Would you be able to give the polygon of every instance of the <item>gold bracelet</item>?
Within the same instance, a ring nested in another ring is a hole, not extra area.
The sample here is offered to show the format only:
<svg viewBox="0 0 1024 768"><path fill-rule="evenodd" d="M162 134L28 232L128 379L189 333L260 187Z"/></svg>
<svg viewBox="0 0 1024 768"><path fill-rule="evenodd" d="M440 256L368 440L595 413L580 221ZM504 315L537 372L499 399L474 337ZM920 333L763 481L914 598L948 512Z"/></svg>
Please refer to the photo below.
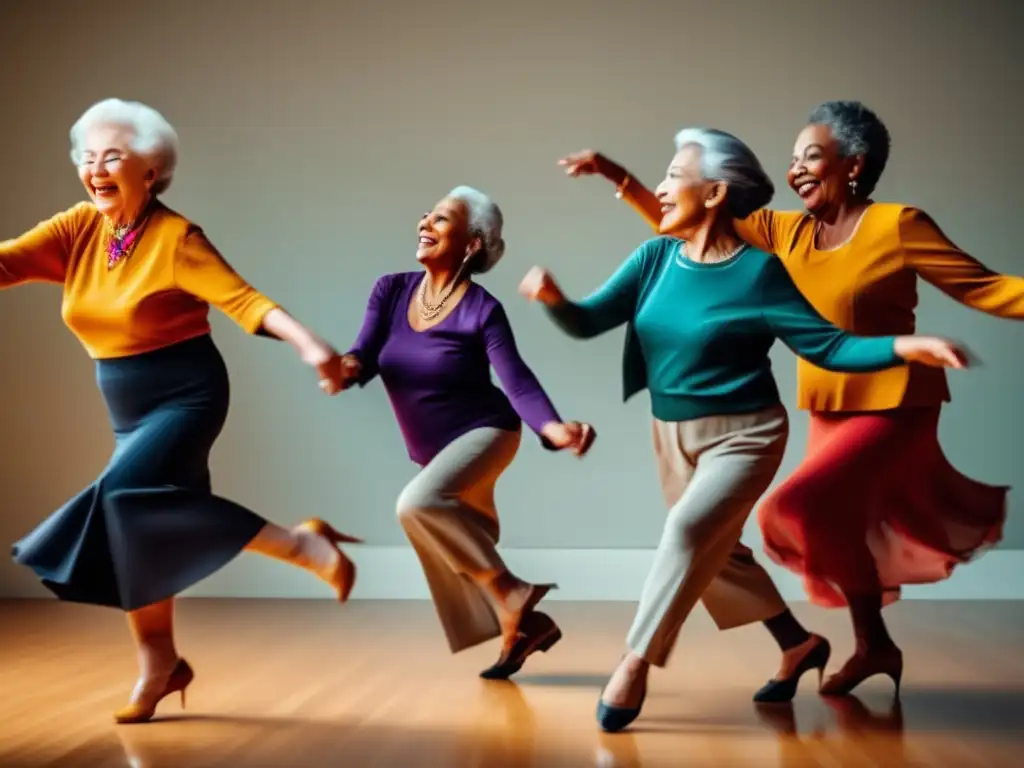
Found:
<svg viewBox="0 0 1024 768"><path fill-rule="evenodd" d="M626 188L631 180L630 176L627 173L621 184L616 187L615 196L618 199L623 199L624 193Z"/></svg>

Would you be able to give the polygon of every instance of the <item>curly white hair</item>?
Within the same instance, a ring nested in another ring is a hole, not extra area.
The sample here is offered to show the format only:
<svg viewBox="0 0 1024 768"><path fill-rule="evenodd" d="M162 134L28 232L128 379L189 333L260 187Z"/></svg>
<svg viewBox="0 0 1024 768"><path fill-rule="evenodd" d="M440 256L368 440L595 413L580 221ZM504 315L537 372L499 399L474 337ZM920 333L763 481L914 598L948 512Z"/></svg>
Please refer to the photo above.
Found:
<svg viewBox="0 0 1024 768"><path fill-rule="evenodd" d="M156 168L157 176L152 188L153 195L162 194L170 187L177 164L179 147L178 136L175 130L162 114L155 109L140 102L110 98L98 102L89 107L70 128L71 158L76 165L81 162L84 140L89 129L98 125L114 125L126 127L133 132L132 150L147 159Z"/></svg>

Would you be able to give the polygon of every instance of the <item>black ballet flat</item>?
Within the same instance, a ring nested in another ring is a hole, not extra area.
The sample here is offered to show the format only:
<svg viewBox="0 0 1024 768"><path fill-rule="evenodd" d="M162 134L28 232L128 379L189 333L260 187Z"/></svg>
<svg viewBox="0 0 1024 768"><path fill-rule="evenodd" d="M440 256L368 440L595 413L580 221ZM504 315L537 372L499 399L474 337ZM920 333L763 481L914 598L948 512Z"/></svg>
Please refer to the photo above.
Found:
<svg viewBox="0 0 1024 768"><path fill-rule="evenodd" d="M610 705L599 699L596 715L599 726L604 732L611 733L619 732L629 726L640 715L646 696L645 690L636 708L617 707Z"/></svg>
<svg viewBox="0 0 1024 768"><path fill-rule="evenodd" d="M826 666L830 658L831 650L829 642L824 638L819 638L818 644L807 653L791 676L783 679L771 679L754 694L753 701L759 703L784 703L792 701L797 691L800 680L804 673L817 668L819 676L819 687Z"/></svg>
<svg viewBox="0 0 1024 768"><path fill-rule="evenodd" d="M495 664L480 673L480 677L487 680L506 680L519 671L529 656L537 652L548 652L563 636L557 624L547 614L537 611L532 611L523 617L513 642L505 647L501 656Z"/></svg>

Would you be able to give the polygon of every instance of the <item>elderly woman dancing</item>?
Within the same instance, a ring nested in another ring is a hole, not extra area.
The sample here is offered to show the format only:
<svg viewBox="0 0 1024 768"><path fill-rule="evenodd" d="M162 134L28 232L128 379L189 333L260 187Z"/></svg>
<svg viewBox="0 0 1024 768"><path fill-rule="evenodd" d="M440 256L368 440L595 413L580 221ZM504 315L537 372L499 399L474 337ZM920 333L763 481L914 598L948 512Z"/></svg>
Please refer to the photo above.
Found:
<svg viewBox="0 0 1024 768"><path fill-rule="evenodd" d="M92 105L71 128L71 155L90 199L41 223L18 238L0 242L0 288L36 281L63 285L62 317L95 362L97 383L107 407L115 439L114 454L98 479L13 547L14 561L32 568L58 599L124 609L138 648L141 674L129 704L114 716L121 723L149 721L161 699L190 686L194 672L176 650L173 627L173 597L224 566L243 550L258 552L312 571L346 600L356 571L337 545L351 540L317 518L287 530L212 492L207 458L229 412L229 381L224 363L210 335L209 306L217 307L248 331L287 340L319 375L322 388L333 395L343 384L341 358L330 346L242 279L194 223L165 206L158 198L172 183L178 152L177 134L160 113L145 104L111 99Z"/></svg>
<svg viewBox="0 0 1024 768"><path fill-rule="evenodd" d="M399 520L422 564L440 620L453 654L501 635L505 639L498 662L480 674L487 679L504 679L517 672L531 653L548 650L562 635L550 617L534 608L554 585L527 583L510 571L496 550L500 530L494 499L496 482L515 457L521 440L521 421L538 433L545 448L572 451L580 457L591 447L595 433L587 423L563 422L528 366L521 359L502 303L472 279L494 268L504 252L502 211L484 194L470 187L457 187L419 220L417 259L423 270L383 276L373 287L360 334L345 358L348 381L364 386L379 374L391 402L412 461L423 469L400 493L397 506ZM492 366L504 387L504 393L491 382Z"/></svg>
<svg viewBox="0 0 1024 768"><path fill-rule="evenodd" d="M1008 488L983 484L963 475L948 462L937 440L940 407L951 398L944 372L915 365L874 373L847 373L824 370L813 360L798 360L798 405L811 413L807 455L801 465L765 499L758 513L770 557L802 576L811 602L827 607L849 607L856 637L856 653L822 685L822 694L844 695L872 675L887 674L899 688L904 658L883 624L882 607L898 599L901 585L937 582L1002 537ZM826 319L851 332L871 335L913 333L919 277L964 305L1001 318L1024 319L1024 278L997 274L956 246L926 213L910 205L876 202L872 197L890 155L890 132L873 111L856 101L829 101L815 107L797 138L787 180L806 207L806 212L760 211L734 222L738 236L752 245L777 255L801 291ZM589 150L562 160L571 175L598 173L613 181L618 191L654 228L663 227L660 201L624 168Z"/></svg>
<svg viewBox="0 0 1024 768"><path fill-rule="evenodd" d="M962 366L961 353L944 340L910 336L856 337L825 321L796 289L779 260L741 241L731 224L769 202L774 189L751 150L736 137L718 130L686 129L677 136L677 151L656 194L661 213L660 230L676 237L658 237L643 244L600 289L579 303L569 301L548 273L535 267L521 285L526 297L544 302L556 324L574 337L589 338L624 324L628 325L624 372L625 397L647 387L650 392L654 443L663 493L671 510L627 640L628 649L600 699L597 717L604 730L620 730L638 716L646 693L649 666L665 666L684 620L699 599L723 629L763 621L783 651L782 670L754 696L757 701L791 700L802 672L826 666L830 645L821 637L809 635L790 613L771 580L739 538L752 507L771 484L782 459L788 435L788 416L781 402L767 353L777 338L804 357L829 370L863 372L895 368L910 360L933 365Z"/></svg>

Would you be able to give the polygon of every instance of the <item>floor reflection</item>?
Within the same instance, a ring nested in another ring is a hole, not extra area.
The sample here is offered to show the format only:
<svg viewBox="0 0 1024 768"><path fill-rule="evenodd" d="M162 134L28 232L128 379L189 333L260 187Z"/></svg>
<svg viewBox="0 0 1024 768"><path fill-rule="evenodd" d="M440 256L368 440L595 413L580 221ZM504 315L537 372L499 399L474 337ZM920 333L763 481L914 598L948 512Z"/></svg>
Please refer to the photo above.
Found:
<svg viewBox="0 0 1024 768"><path fill-rule="evenodd" d="M857 763L898 768L911 765L907 741L922 746L934 737L970 740L969 731L945 732L926 709L915 711L913 738L906 736L905 702L887 697L884 704L870 706L859 697L802 697L796 704L731 706L721 699L711 701L691 718L638 720L635 728L619 734L602 734L593 722L590 737L579 732L579 723L568 733L557 716L560 703L510 682L483 682L456 702L464 714L457 728L430 729L411 723L386 727L351 718L324 721L226 716L171 717L148 725L113 729L131 768L206 766L304 766L346 764L509 767L524 768L588 765L600 768L648 768L673 765L685 754L702 754L706 765L729 765L741 752L729 751L743 741L756 757L756 765L817 766ZM88 754L94 765L125 764L97 751L95 743ZM580 737L593 746L589 757L580 752ZM941 711L956 711L955 697ZM933 700L926 692L916 698Z"/></svg>
<svg viewBox="0 0 1024 768"><path fill-rule="evenodd" d="M821 697L819 706L814 708L808 723L799 723L793 704L755 705L755 711L761 724L773 732L778 738L779 764L783 766L816 765L827 764L829 755L857 755L859 760L867 759L892 768L908 765L904 739L904 721L902 704L899 699L893 699L883 710L871 710L856 696L840 697Z"/></svg>

